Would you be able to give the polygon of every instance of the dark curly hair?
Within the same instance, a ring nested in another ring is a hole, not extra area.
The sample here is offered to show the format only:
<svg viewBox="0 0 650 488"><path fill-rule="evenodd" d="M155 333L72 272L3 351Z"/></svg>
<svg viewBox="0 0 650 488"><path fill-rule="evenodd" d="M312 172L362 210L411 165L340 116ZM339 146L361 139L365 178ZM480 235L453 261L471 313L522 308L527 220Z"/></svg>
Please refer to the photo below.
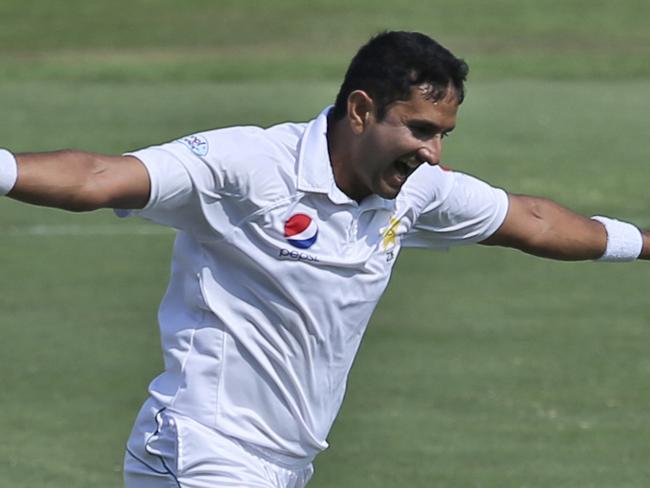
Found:
<svg viewBox="0 0 650 488"><path fill-rule="evenodd" d="M410 99L412 86L431 85L426 97L435 102L445 97L451 85L459 104L463 101L465 94L464 84L469 70L468 65L461 59L455 57L451 52L429 37L419 32L387 31L377 35L361 48L352 60L338 94L332 114L333 120L338 120L345 116L347 109L347 100L350 93L355 90L363 90L373 99L377 108L377 116L380 121L385 115L388 105L396 101Z"/></svg>

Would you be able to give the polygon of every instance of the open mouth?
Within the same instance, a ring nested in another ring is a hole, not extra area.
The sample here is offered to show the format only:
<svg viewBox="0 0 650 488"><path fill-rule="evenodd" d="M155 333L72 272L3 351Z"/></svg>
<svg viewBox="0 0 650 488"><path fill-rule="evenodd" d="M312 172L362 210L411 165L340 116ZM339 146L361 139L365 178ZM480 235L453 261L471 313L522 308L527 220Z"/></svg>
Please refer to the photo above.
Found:
<svg viewBox="0 0 650 488"><path fill-rule="evenodd" d="M394 161L392 168L388 176L390 185L395 188L400 188L406 181L409 176L419 167L420 163L410 158L401 158Z"/></svg>
<svg viewBox="0 0 650 488"><path fill-rule="evenodd" d="M404 158L396 161L394 165L400 175L406 178L411 174L419 167L421 163L413 159L409 158Z"/></svg>

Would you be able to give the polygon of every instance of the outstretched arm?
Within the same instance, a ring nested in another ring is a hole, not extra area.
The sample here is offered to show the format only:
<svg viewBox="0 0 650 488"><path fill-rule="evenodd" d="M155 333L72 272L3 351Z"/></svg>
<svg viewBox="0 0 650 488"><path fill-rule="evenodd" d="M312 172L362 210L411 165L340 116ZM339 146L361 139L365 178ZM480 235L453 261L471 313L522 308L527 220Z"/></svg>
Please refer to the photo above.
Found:
<svg viewBox="0 0 650 488"><path fill-rule="evenodd" d="M503 223L496 233L481 243L487 245L496 245L515 248L536 256L568 261L597 259L604 255L607 245L608 235L604 225L596 220L584 217L569 210L548 199L528 196L510 194L509 199L509 210ZM643 232L640 259L650 259L650 233Z"/></svg>
<svg viewBox="0 0 650 488"><path fill-rule="evenodd" d="M17 167L17 178L15 184L7 196L24 202L75 211L86 211L102 208L125 208L134 209L144 207L148 200L150 189L148 173L144 166L137 158L130 156L108 156L81 151L66 150L54 152L19 154L15 156Z"/></svg>

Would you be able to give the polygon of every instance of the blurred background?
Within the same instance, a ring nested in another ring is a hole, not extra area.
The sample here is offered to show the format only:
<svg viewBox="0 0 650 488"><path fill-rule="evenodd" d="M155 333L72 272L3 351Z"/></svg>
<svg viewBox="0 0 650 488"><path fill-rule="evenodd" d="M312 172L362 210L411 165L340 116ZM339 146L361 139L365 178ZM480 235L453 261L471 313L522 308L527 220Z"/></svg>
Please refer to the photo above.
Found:
<svg viewBox="0 0 650 488"><path fill-rule="evenodd" d="M67 0L58 2L3 0L0 4L0 145L17 152L71 147L115 154L209 128L238 124L268 125L288 120L309 120L334 99L348 62L361 44L381 30L417 30L429 34L470 63L470 81L456 130L446 142L444 163L512 191L549 196L586 214L606 214L650 227L647 167L650 102L650 5L646 0L504 0L410 1L186 0ZM550 263L510 251L473 247L442 253L404 251L390 287L372 322L351 376L348 397L330 438L331 448L318 458L312 487L644 487L649 484L650 384L650 316L645 301L650 277L645 264ZM0 486L68 488L120 486L123 445L150 380L162 369L155 310L166 287L173 231L136 221L118 221L109 211L78 215L18 204L7 199L0 202L0 432Z"/></svg>

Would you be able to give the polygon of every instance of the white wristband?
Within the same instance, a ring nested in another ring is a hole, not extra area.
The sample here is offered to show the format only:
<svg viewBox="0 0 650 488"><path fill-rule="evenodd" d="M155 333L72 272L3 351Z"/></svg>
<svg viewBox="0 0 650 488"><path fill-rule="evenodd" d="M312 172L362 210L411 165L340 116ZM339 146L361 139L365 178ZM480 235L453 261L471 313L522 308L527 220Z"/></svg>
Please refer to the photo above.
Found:
<svg viewBox="0 0 650 488"><path fill-rule="evenodd" d="M17 180L17 163L13 154L5 149L0 149L0 196L3 196L9 193L15 185Z"/></svg>
<svg viewBox="0 0 650 488"><path fill-rule="evenodd" d="M642 250L643 244L643 238L639 229L635 226L626 222L621 221L600 216L593 216L592 219L598 221L604 225L607 233L607 246L604 254L597 260L602 261L632 261L638 258Z"/></svg>

